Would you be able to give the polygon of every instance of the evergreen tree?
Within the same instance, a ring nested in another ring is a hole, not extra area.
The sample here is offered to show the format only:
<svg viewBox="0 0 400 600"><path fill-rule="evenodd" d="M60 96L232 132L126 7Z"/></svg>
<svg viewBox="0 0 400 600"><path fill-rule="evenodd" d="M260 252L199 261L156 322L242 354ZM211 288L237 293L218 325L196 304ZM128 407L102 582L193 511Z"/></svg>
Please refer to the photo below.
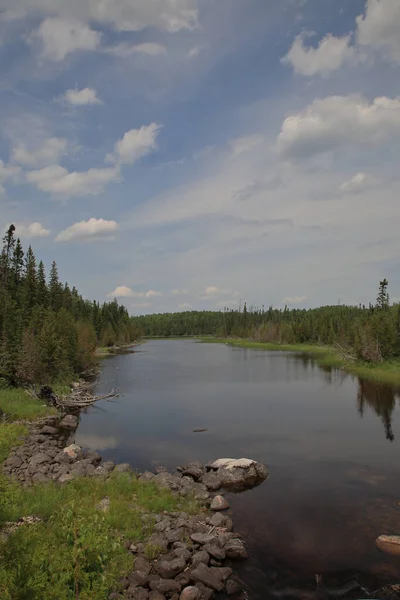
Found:
<svg viewBox="0 0 400 600"><path fill-rule="evenodd" d="M50 305L53 310L56 311L60 310L62 306L62 301L63 293L62 286L59 281L58 271L57 266L55 261L53 261L51 268L50 274L49 289Z"/></svg>
<svg viewBox="0 0 400 600"><path fill-rule="evenodd" d="M388 288L388 281L385 277L379 284L379 291L377 299L377 307L383 310L385 310L389 308L389 295L387 290Z"/></svg>
<svg viewBox="0 0 400 600"><path fill-rule="evenodd" d="M25 270L23 286L23 302L25 315L29 317L33 308L37 302L37 293L38 285L37 278L36 259L33 253L31 246L29 246L25 259Z"/></svg>
<svg viewBox="0 0 400 600"><path fill-rule="evenodd" d="M48 296L49 294L46 281L45 269L42 261L40 261L38 269L37 278L37 302L39 306L46 307L48 306Z"/></svg>

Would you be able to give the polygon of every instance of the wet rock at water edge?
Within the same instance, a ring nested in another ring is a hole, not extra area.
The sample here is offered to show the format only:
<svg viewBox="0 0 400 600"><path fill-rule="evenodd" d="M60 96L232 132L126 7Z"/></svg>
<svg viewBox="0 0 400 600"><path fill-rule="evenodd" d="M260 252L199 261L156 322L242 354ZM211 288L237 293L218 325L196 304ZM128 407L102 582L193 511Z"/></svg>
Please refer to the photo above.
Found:
<svg viewBox="0 0 400 600"><path fill-rule="evenodd" d="M182 591L180 596L180 600L201 600L202 594L199 588L195 586L188 586Z"/></svg>
<svg viewBox="0 0 400 600"><path fill-rule="evenodd" d="M225 546L226 557L234 559L244 559L248 558L248 554L243 542L238 539L230 539Z"/></svg>
<svg viewBox="0 0 400 600"><path fill-rule="evenodd" d="M81 447L75 444L71 444L63 449L64 454L68 456L70 459L74 460L78 460L83 457L83 453Z"/></svg>
<svg viewBox="0 0 400 600"><path fill-rule="evenodd" d="M201 477L201 482L206 486L208 490L212 491L216 491L220 489L222 484L221 479L213 472L211 471L205 474L204 474L202 478Z"/></svg>
<svg viewBox="0 0 400 600"><path fill-rule="evenodd" d="M268 475L268 471L266 466L251 459L243 458L239 459L223 458L210 463L205 467L209 470L214 471L221 481L221 487L229 489L235 489L240 490L252 487L259 484L266 479Z"/></svg>
<svg viewBox="0 0 400 600"><path fill-rule="evenodd" d="M77 416L73 415L67 415L60 421L59 426L60 428L70 430L76 430L78 426L79 422L79 420Z"/></svg>
<svg viewBox="0 0 400 600"><path fill-rule="evenodd" d="M377 538L376 543L377 547L382 551L388 554L400 556L400 536L394 535L382 535Z"/></svg>
<svg viewBox="0 0 400 600"><path fill-rule="evenodd" d="M196 568L191 571L190 577L192 581L202 583L206 586L216 591L222 591L224 587L221 579L218 575L213 569L206 566L205 564L201 563Z"/></svg>
<svg viewBox="0 0 400 600"><path fill-rule="evenodd" d="M205 468L201 463L197 461L193 461L182 467L178 467L177 470L182 473L183 476L188 476L193 478L194 480L199 481L205 473Z"/></svg>
<svg viewBox="0 0 400 600"><path fill-rule="evenodd" d="M222 511L228 509L230 506L228 501L223 496L219 495L215 497L214 497L211 503L210 508L211 510L216 511Z"/></svg>

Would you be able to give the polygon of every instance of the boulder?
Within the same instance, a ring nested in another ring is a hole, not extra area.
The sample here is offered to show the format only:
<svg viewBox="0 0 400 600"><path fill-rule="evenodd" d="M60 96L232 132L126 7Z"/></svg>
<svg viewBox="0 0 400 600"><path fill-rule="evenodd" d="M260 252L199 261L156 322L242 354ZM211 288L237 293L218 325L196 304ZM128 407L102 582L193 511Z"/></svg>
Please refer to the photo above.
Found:
<svg viewBox="0 0 400 600"><path fill-rule="evenodd" d="M77 416L73 415L67 415L60 421L59 426L60 428L70 430L76 430L78 426L79 422L79 420Z"/></svg>
<svg viewBox="0 0 400 600"><path fill-rule="evenodd" d="M38 472L33 475L32 480L35 483L41 483L39 484L46 483L47 483L51 480L43 474L39 472Z"/></svg>
<svg viewBox="0 0 400 600"><path fill-rule="evenodd" d="M202 550L193 554L192 561L192 566L195 567L202 563L208 565L210 561L210 557L206 550Z"/></svg>
<svg viewBox="0 0 400 600"><path fill-rule="evenodd" d="M211 568L207 567L205 564L201 563L196 568L191 571L190 577L192 581L202 583L206 586L216 591L222 591L224 587L222 581Z"/></svg>
<svg viewBox="0 0 400 600"><path fill-rule="evenodd" d="M130 587L131 588L143 586L147 585L149 581L149 575L143 572L139 571L136 571L129 575L129 585L128 591Z"/></svg>
<svg viewBox="0 0 400 600"><path fill-rule="evenodd" d="M42 427L41 432L42 435L57 435L58 431L56 428L48 425Z"/></svg>
<svg viewBox="0 0 400 600"><path fill-rule="evenodd" d="M115 470L116 472L123 473L128 473L132 472L132 470L130 464L127 463L124 463L116 465Z"/></svg>
<svg viewBox="0 0 400 600"><path fill-rule="evenodd" d="M148 575L151 571L152 566L151 565L145 558L141 557L137 557L135 560L134 565L134 569L135 571L139 571Z"/></svg>
<svg viewBox="0 0 400 600"><path fill-rule="evenodd" d="M199 588L195 586L188 586L182 591L180 596L180 600L201 600L202 593L201 592Z"/></svg>
<svg viewBox="0 0 400 600"><path fill-rule="evenodd" d="M209 522L211 526L220 528L224 527L225 523L225 516L220 513L221 512L217 512L211 517Z"/></svg>
<svg viewBox="0 0 400 600"><path fill-rule="evenodd" d="M221 481L221 487L229 489L235 489L239 490L248 488L259 484L267 478L268 472L266 466L253 460L244 458L239 459L223 458L207 464L207 469L215 472Z"/></svg>
<svg viewBox="0 0 400 600"><path fill-rule="evenodd" d="M71 444L63 449L63 453L73 460L78 460L83 457L83 453L81 447L75 444Z"/></svg>
<svg viewBox="0 0 400 600"><path fill-rule="evenodd" d="M180 593L181 589L181 584L177 581L173 579L168 579L154 578L150 580L150 586L151 590L156 591L162 594L168 594L177 592Z"/></svg>
<svg viewBox="0 0 400 600"><path fill-rule="evenodd" d="M34 454L30 460L29 461L29 465L34 468L40 465L45 463L49 463L51 459L50 458L47 454L40 452L35 454Z"/></svg>
<svg viewBox="0 0 400 600"><path fill-rule="evenodd" d="M400 536L392 535L382 535L377 538L376 543L377 547L382 551L388 554L400 556Z"/></svg>
<svg viewBox="0 0 400 600"><path fill-rule="evenodd" d="M73 480L74 479L74 475L72 474L63 474L58 478L58 482L62 484Z"/></svg>
<svg viewBox="0 0 400 600"><path fill-rule="evenodd" d="M164 579L172 579L185 569L186 565L186 561L183 557L179 557L174 559L170 561L162 560L157 563L155 568L158 574Z"/></svg>
<svg viewBox="0 0 400 600"><path fill-rule="evenodd" d="M149 600L166 600L166 598L164 595L157 591L151 591L149 595Z"/></svg>
<svg viewBox="0 0 400 600"><path fill-rule="evenodd" d="M216 539L216 535L211 535L207 533L192 533L190 537L192 541L200 545L208 544L212 543Z"/></svg>
<svg viewBox="0 0 400 600"><path fill-rule="evenodd" d="M211 471L205 474L204 474L201 480L202 483L206 486L208 490L212 491L216 491L220 489L221 487L221 480L216 473L215 473Z"/></svg>
<svg viewBox="0 0 400 600"><path fill-rule="evenodd" d="M128 588L126 597L130 600L148 600L149 594L149 592L145 589L141 587L133 587L132 589Z"/></svg>
<svg viewBox="0 0 400 600"><path fill-rule="evenodd" d="M90 461L94 466L98 466L101 463L102 459L101 455L97 452L93 450L87 450L85 453L85 459Z"/></svg>
<svg viewBox="0 0 400 600"><path fill-rule="evenodd" d="M238 539L230 539L225 546L225 550L227 558L238 559L246 559L248 556L247 551L242 541Z"/></svg>
<svg viewBox="0 0 400 600"><path fill-rule="evenodd" d="M196 481L199 481L205 473L205 468L201 463L197 461L193 461L182 467L178 467L177 470L181 472L183 476L188 476L192 478Z"/></svg>
<svg viewBox="0 0 400 600"><path fill-rule="evenodd" d="M217 560L220 561L224 560L226 555L225 550L219 546L215 544L207 544L203 546L204 550L212 557Z"/></svg>
<svg viewBox="0 0 400 600"><path fill-rule="evenodd" d="M139 476L139 481L143 482L147 482L151 481L155 479L155 475L152 473L147 471L145 472Z"/></svg>
<svg viewBox="0 0 400 600"><path fill-rule="evenodd" d="M214 511L220 511L228 509L230 507L229 503L224 496L220 495L216 495L213 499L210 506L210 509Z"/></svg>

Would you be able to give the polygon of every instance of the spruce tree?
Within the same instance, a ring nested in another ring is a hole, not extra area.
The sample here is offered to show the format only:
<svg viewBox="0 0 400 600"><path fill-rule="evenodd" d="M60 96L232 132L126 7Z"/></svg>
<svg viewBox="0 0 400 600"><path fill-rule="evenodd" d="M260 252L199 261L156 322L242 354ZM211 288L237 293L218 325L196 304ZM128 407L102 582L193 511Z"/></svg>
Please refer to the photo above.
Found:
<svg viewBox="0 0 400 600"><path fill-rule="evenodd" d="M32 311L37 302L37 293L38 285L37 276L36 259L33 253L31 246L29 246L25 259L25 269L23 285L23 307L26 318L29 319Z"/></svg>
<svg viewBox="0 0 400 600"><path fill-rule="evenodd" d="M40 261L38 269L37 278L37 301L39 306L44 307L48 307L48 298L49 294L46 281L45 269L42 261Z"/></svg>

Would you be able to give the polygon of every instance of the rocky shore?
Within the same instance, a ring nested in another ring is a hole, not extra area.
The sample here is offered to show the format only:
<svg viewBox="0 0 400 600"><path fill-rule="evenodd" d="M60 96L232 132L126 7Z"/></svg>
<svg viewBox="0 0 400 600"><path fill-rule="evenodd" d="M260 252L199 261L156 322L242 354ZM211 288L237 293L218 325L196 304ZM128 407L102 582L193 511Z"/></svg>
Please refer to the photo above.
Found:
<svg viewBox="0 0 400 600"><path fill-rule="evenodd" d="M235 561L247 559L247 551L244 542L234 533L232 519L221 511L229 509L229 503L221 493L225 490L241 490L259 484L267 478L268 472L265 466L250 459L219 459L205 466L195 461L179 468L172 474L163 467L157 468L154 473L131 474L143 482L151 482L182 497L195 498L201 510L195 517L183 512L143 515L143 519L154 522L153 533L145 543L137 543L125 539L126 550L135 556L134 570L121 580L114 592L109 595L110 600L124 599L137 600L209 600L215 596L219 597L246 598L246 592L241 581L234 574ZM94 477L107 480L113 472L132 472L129 464L115 464L110 461L103 461L101 455L95 451L85 450L74 444L74 434L79 422L77 415L67 415L63 417L52 416L30 425L30 434L3 464L3 472L25 486L53 481L63 486L76 477ZM105 496L98 509L106 512L109 507L109 499Z"/></svg>

